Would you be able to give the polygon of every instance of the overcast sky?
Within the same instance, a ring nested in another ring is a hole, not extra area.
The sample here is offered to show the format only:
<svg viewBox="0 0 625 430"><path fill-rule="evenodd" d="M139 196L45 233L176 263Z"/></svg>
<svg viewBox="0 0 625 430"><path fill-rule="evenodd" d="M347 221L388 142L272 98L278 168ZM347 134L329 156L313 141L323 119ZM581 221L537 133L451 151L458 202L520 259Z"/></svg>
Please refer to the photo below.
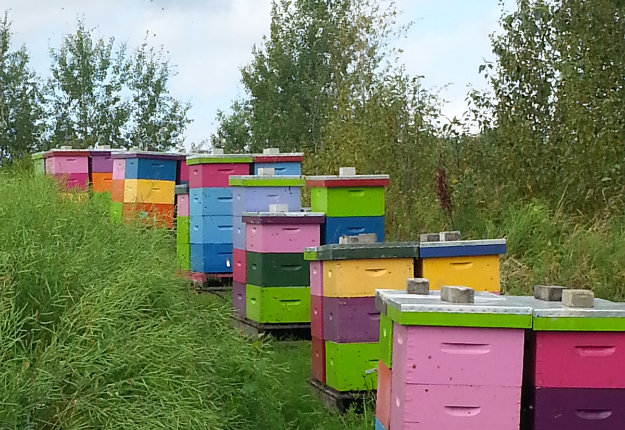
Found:
<svg viewBox="0 0 625 430"><path fill-rule="evenodd" d="M190 116L194 121L187 131L187 145L209 138L216 128L214 119L217 109L227 110L232 99L243 92L238 69L250 61L252 48L269 32L271 0L0 0L0 11L6 9L13 24L15 46L25 44L31 53L33 67L45 77L49 74L49 47L59 47L63 35L75 31L77 17L84 17L88 28L97 27L96 34L128 42L130 48L139 47L148 31L152 46L163 46L179 74L171 80L170 89L174 96L193 105ZM501 11L498 0L397 0L397 5L403 12L401 23L414 22L407 38L398 43L404 50L403 59L411 75L424 75L426 88L439 88L451 84L441 95L449 101L443 112L447 116L461 115L465 108L465 98L470 84L477 88L485 88L484 80L477 72L484 59L493 59L488 35L498 30L498 21Z"/></svg>

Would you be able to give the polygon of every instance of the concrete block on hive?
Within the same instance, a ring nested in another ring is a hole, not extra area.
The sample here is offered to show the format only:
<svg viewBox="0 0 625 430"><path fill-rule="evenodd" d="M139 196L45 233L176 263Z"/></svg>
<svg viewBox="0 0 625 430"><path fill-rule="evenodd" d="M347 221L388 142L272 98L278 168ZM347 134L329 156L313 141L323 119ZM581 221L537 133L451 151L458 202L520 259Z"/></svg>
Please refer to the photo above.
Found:
<svg viewBox="0 0 625 430"><path fill-rule="evenodd" d="M377 234L373 233L366 234L361 234L357 236L341 236L339 239L339 244L373 244L377 243Z"/></svg>
<svg viewBox="0 0 625 430"><path fill-rule="evenodd" d="M272 213L285 213L289 212L289 208L288 204L270 204L269 207L269 212Z"/></svg>
<svg viewBox="0 0 625 430"><path fill-rule="evenodd" d="M446 232L442 232L438 235L440 235L440 241L446 242L453 241L459 241L461 237L461 233L458 231L448 231Z"/></svg>
<svg viewBox="0 0 625 430"><path fill-rule="evenodd" d="M339 171L339 176L356 176L356 168L354 167L341 167Z"/></svg>
<svg viewBox="0 0 625 430"><path fill-rule="evenodd" d="M224 155L224 149L220 148L217 148L213 149L213 155Z"/></svg>
<svg viewBox="0 0 625 430"><path fill-rule="evenodd" d="M536 285L534 288L534 298L544 301L554 302L558 302L562 301L563 295L564 287L556 286L550 286Z"/></svg>
<svg viewBox="0 0 625 430"><path fill-rule="evenodd" d="M278 148L265 148L263 151L263 155L276 155L280 154L280 149Z"/></svg>
<svg viewBox="0 0 625 430"><path fill-rule="evenodd" d="M61 146L60 149L63 150L70 150L74 148L70 145L69 146L65 145L67 146Z"/></svg>
<svg viewBox="0 0 625 430"><path fill-rule="evenodd" d="M378 311L380 311L381 314L386 315L387 313L387 304L383 299L379 291L380 290L377 290L375 296L375 306Z"/></svg>
<svg viewBox="0 0 625 430"><path fill-rule="evenodd" d="M270 176L274 176L275 174L275 169L273 168L262 168L258 169L258 176L263 176L265 177Z"/></svg>
<svg viewBox="0 0 625 430"><path fill-rule="evenodd" d="M445 302L457 304L470 304L474 303L475 290L467 287L453 286L443 286L441 289L441 300Z"/></svg>
<svg viewBox="0 0 625 430"><path fill-rule="evenodd" d="M594 308L594 294L592 291L584 290L564 290L562 293L562 301L564 306L574 308Z"/></svg>
<svg viewBox="0 0 625 430"><path fill-rule="evenodd" d="M420 242L439 242L440 240L440 234L438 233L430 233L426 234L421 234L420 237Z"/></svg>
<svg viewBox="0 0 625 430"><path fill-rule="evenodd" d="M407 293L415 295L429 295L429 280L421 278L412 278L407 280Z"/></svg>

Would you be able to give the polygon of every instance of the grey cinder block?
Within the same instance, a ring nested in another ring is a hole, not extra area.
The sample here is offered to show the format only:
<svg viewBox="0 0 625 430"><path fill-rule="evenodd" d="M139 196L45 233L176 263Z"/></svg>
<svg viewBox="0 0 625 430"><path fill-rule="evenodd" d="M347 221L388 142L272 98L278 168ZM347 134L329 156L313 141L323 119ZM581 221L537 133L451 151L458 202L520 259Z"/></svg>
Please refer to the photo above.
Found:
<svg viewBox="0 0 625 430"><path fill-rule="evenodd" d="M562 301L562 294L565 289L564 287L556 286L550 286L536 285L534 288L534 298L544 301L557 302Z"/></svg>
<svg viewBox="0 0 625 430"><path fill-rule="evenodd" d="M594 292L587 290L564 290L562 293L562 301L564 306L574 308L594 308Z"/></svg>
<svg viewBox="0 0 625 430"><path fill-rule="evenodd" d="M280 149L278 148L265 148L263 151L263 155L276 155L280 154Z"/></svg>
<svg viewBox="0 0 625 430"><path fill-rule="evenodd" d="M373 233L369 233L365 234L359 234L358 239L360 244L373 244L377 243L377 234Z"/></svg>
<svg viewBox="0 0 625 430"><path fill-rule="evenodd" d="M359 242L359 237L357 236L341 236L339 239L339 244L341 245L354 244L358 244Z"/></svg>
<svg viewBox="0 0 625 430"><path fill-rule="evenodd" d="M439 242L440 240L440 233L429 233L427 234L421 234L420 237L420 242Z"/></svg>
<svg viewBox="0 0 625 430"><path fill-rule="evenodd" d="M269 207L269 212L272 213L287 213L289 210L288 204L270 204Z"/></svg>
<svg viewBox="0 0 625 430"><path fill-rule="evenodd" d="M275 169L273 168L259 168L258 171L258 176L263 176L265 177L270 176L274 176L275 174Z"/></svg>
<svg viewBox="0 0 625 430"><path fill-rule="evenodd" d="M417 295L429 295L429 280L422 278L413 278L411 279L407 279L407 293Z"/></svg>
<svg viewBox="0 0 625 430"><path fill-rule="evenodd" d="M377 234L361 234L357 236L341 236L339 239L339 244L343 245L348 244L373 244L377 243Z"/></svg>
<svg viewBox="0 0 625 430"><path fill-rule="evenodd" d="M356 176L356 168L354 167L340 167L339 172L339 176Z"/></svg>
<svg viewBox="0 0 625 430"><path fill-rule="evenodd" d="M443 286L441 289L441 300L445 302L459 304L469 304L474 303L475 292L472 288L457 286Z"/></svg>
<svg viewBox="0 0 625 430"><path fill-rule="evenodd" d="M449 231L445 232L441 232L440 235L440 241L448 242L449 241L459 241L461 237L461 235L459 231Z"/></svg>
<svg viewBox="0 0 625 430"><path fill-rule="evenodd" d="M212 152L213 155L224 155L224 149L222 148L214 148Z"/></svg>

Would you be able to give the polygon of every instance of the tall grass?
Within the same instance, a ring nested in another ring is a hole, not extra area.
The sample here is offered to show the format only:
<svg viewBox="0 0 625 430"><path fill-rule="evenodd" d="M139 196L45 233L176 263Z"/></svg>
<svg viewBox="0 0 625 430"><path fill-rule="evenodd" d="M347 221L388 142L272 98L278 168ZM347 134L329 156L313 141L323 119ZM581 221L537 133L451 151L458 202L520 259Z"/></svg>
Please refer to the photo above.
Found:
<svg viewBox="0 0 625 430"><path fill-rule="evenodd" d="M283 370L261 345L248 343L228 327L229 310L225 305L200 303L175 276L175 252L169 231L149 230L137 225L111 225L105 206L96 200L80 203L60 198L55 184L44 178L0 174L0 286L0 428L41 429L253 429L289 428L292 418L284 415L283 406L272 394L284 391L279 376Z"/></svg>

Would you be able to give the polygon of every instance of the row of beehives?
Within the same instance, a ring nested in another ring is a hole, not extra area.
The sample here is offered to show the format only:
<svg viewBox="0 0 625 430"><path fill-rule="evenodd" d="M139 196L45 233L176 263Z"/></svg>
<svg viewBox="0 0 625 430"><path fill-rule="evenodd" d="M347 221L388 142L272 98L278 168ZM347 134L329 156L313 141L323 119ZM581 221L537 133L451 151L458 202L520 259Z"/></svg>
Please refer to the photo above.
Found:
<svg viewBox="0 0 625 430"><path fill-rule="evenodd" d="M625 357L625 306L593 297L592 292L540 286L535 288L535 297L498 296L458 287L445 287L440 291L414 291L419 294L379 290L377 304L381 311L376 430L441 429L553 430L590 429L625 429L625 372L622 367Z"/></svg>
<svg viewBox="0 0 625 430"><path fill-rule="evenodd" d="M373 233L379 241L384 239L384 188L390 180L386 175L368 176L356 175L354 170L341 169L343 175L326 177L305 177L297 175L278 175L273 167L258 168L255 175L236 175L237 169L211 174L211 182L200 188L189 187L184 210L189 215L187 228L186 220L179 220L179 233L181 238L189 230L189 246L183 237L179 242L179 255L190 254L188 267L192 273L232 274L236 290L247 289L249 283L257 288L309 287L308 266L303 259L303 247L338 242L340 236L347 234ZM263 280L248 282L248 268L276 267L274 278L267 278L266 271ZM301 205L302 187L306 185L311 189L311 213L304 214ZM266 245L259 246L256 239L248 243L248 237L258 231L263 234ZM202 161L208 170L214 157L205 156ZM280 273L280 267L288 267L287 273ZM254 220L260 213L262 219ZM255 227L245 225L260 224Z"/></svg>

